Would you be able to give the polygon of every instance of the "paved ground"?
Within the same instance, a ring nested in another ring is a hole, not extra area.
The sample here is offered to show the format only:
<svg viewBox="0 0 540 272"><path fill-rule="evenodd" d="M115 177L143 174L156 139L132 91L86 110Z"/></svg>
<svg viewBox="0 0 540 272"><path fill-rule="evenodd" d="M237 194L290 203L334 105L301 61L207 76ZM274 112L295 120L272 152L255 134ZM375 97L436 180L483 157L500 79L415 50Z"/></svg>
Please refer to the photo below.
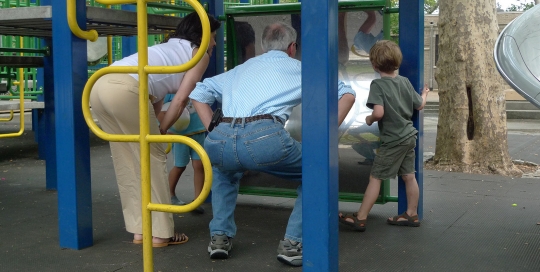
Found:
<svg viewBox="0 0 540 272"><path fill-rule="evenodd" d="M339 263L341 271L540 271L540 217L538 212L540 204L540 179L516 178L488 175L476 175L447 172L425 171L424 184L424 219L420 228L393 227L385 224L385 218L394 215L397 210L396 203L376 205L370 215L366 233L358 233L340 226ZM18 139L0 139L0 271L142 271L142 248L130 242L132 237L124 231L120 205L108 145L92 136L91 149L94 246L83 250L60 249L58 241L57 210L57 192L45 191L44 162L37 159L37 147L33 140L33 133L29 132ZM239 230L230 259L219 261L209 260L207 253L209 212L203 215L184 214L173 216L178 230L186 232L191 239L187 244L154 250L155 271L300 271L301 269L288 267L276 261L276 247L283 234L292 203L292 199L240 195L236 215ZM509 124L509 149L513 158L540 163L540 122L513 122ZM434 152L436 119L425 119L425 152ZM190 199L192 195L191 174L189 170L180 182L182 199ZM347 212L356 211L358 203L340 203L340 209ZM3 125L3 131L15 128ZM203 204L207 211L211 209L210 204ZM391 190L396 194L395 185Z"/></svg>

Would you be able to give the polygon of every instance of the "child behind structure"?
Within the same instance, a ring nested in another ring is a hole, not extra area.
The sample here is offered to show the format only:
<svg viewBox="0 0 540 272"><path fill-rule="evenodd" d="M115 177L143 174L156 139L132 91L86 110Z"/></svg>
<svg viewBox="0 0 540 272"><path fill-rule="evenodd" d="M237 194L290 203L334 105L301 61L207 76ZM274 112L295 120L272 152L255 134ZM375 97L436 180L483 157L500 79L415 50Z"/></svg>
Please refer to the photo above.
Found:
<svg viewBox="0 0 540 272"><path fill-rule="evenodd" d="M374 160L370 175L370 179L361 205L357 213L349 214L339 214L339 222L349 226L358 231L365 231L367 217L378 197L382 180L395 178L396 174L401 176L405 184L407 199L407 211L401 214L387 219L388 223L394 225L419 227L420 223L417 212L419 197L419 189L415 174L415 149L418 130L414 127L411 119L414 110L423 110L429 90L425 85L422 91L422 96L417 93L407 78L397 75L397 71L402 61L402 54L398 44L388 40L377 41L370 51L369 56L373 69L380 74L381 78L372 81L367 102L367 106L373 110L372 114L366 117L366 124L370 126L377 121L380 132L381 146Z"/></svg>

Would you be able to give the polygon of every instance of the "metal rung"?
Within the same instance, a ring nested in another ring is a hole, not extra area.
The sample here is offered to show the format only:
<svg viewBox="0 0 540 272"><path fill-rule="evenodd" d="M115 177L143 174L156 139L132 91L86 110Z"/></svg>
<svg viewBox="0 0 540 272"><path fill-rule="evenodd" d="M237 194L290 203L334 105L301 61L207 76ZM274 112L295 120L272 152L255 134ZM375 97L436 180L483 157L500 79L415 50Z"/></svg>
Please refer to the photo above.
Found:
<svg viewBox="0 0 540 272"><path fill-rule="evenodd" d="M43 57L29 56L0 56L0 67L4 67L21 68L43 67L44 66L44 62Z"/></svg>
<svg viewBox="0 0 540 272"><path fill-rule="evenodd" d="M0 35L26 36L41 37L52 37L52 6L40 6L38 7L22 7L6 9L0 9ZM102 36L112 35L131 36L137 35L137 13L132 11L118 10L86 6L86 29L95 29ZM182 18L171 16L148 14L148 35L161 34L174 31Z"/></svg>
<svg viewBox="0 0 540 272"><path fill-rule="evenodd" d="M0 110L19 110L20 108L20 102L18 101L0 101ZM44 102L34 101L27 101L29 102L24 102L24 108L27 109L43 109L45 106Z"/></svg>

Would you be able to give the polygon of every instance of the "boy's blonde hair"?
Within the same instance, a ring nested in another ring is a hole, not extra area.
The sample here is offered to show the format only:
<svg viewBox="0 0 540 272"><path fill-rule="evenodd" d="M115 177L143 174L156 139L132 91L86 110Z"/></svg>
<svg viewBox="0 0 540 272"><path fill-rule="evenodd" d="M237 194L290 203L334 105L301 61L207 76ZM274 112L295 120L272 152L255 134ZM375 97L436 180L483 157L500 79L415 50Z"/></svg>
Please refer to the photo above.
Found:
<svg viewBox="0 0 540 272"><path fill-rule="evenodd" d="M377 41L375 45L371 48L369 54L369 58L373 66L382 72L387 73L391 73L398 69L402 61L402 55L401 51L399 47L395 42L388 40L380 40L382 41Z"/></svg>

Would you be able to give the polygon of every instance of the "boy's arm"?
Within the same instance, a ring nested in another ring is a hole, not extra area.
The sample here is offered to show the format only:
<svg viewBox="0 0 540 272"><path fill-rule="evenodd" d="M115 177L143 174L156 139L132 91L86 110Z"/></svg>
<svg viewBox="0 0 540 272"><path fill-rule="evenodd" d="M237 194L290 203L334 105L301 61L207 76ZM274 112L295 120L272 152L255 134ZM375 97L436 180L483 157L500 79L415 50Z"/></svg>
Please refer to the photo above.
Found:
<svg viewBox="0 0 540 272"><path fill-rule="evenodd" d="M384 115L384 107L381 105L376 104L374 105L373 106L373 111L371 115L367 116L365 120L367 125L370 126L375 122L376 122L382 119Z"/></svg>
<svg viewBox="0 0 540 272"><path fill-rule="evenodd" d="M422 110L424 107L426 103L427 96L430 90L427 84L425 84L421 95L422 99L422 103L420 107L416 108L416 110Z"/></svg>

